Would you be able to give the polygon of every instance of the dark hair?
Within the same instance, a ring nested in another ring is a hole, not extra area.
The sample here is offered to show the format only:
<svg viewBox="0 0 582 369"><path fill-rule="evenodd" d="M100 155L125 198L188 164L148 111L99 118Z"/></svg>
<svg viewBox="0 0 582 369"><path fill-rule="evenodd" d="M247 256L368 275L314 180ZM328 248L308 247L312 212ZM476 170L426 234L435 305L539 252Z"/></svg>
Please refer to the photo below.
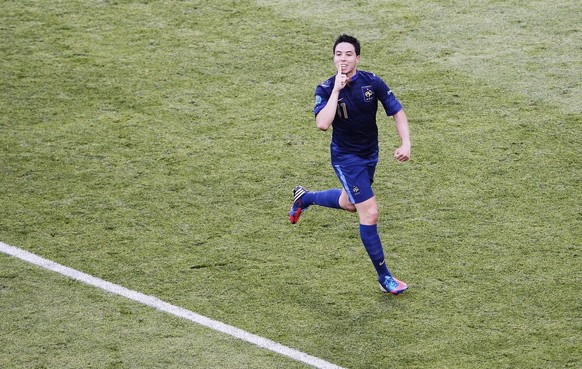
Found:
<svg viewBox="0 0 582 369"><path fill-rule="evenodd" d="M337 45L340 43L349 43L353 45L355 49L356 55L359 56L360 54L360 44L358 40L354 37L349 35L343 34L336 39L336 40L333 47L333 52L335 55L335 50Z"/></svg>

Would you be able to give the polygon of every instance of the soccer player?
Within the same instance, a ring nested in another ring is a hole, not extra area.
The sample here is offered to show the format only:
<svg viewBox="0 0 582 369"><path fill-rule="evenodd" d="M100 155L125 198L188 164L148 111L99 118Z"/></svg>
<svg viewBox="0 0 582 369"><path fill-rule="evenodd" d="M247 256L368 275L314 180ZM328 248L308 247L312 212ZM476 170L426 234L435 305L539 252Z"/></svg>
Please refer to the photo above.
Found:
<svg viewBox="0 0 582 369"><path fill-rule="evenodd" d="M358 213L360 238L377 272L381 290L397 295L403 292L408 288L406 284L393 276L386 265L382 244L377 230L378 216L378 206L372 188L376 166L379 159L378 130L376 118L379 101L382 105L387 115L394 117L396 129L401 139L401 145L394 153L395 159L402 162L407 161L411 154L411 145L408 121L401 104L383 80L374 74L356 69L360 60L360 43L355 37L343 34L337 38L333 47L333 60L338 72L316 88L314 111L317 127L324 132L333 127L330 149L331 153L331 163L342 187L316 192L309 191L300 185L293 189L293 203L288 216L292 224L297 223L302 213L308 208L313 205L335 208Z"/></svg>

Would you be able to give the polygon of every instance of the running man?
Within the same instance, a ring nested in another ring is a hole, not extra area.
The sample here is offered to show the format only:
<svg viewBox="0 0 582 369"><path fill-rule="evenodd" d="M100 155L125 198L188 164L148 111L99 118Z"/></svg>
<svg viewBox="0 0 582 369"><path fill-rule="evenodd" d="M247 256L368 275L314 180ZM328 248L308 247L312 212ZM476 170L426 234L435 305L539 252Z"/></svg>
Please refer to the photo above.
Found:
<svg viewBox="0 0 582 369"><path fill-rule="evenodd" d="M378 216L378 206L372 188L376 168L379 158L378 129L376 121L378 102L382 104L387 115L394 118L397 131L401 140L401 145L394 153L395 160L406 162L411 156L411 145L408 121L401 104L384 81L374 74L356 69L360 59L360 42L354 37L345 34L338 37L333 46L334 63L338 72L316 88L314 112L317 126L321 131L326 131L333 126L330 149L331 153L331 163L342 187L316 192L309 191L300 185L293 189L294 202L289 213L289 218L292 224L296 224L304 211L313 205L335 208L358 213L360 238L376 270L382 291L397 295L405 291L409 286L393 277L386 264L382 244L377 230Z"/></svg>

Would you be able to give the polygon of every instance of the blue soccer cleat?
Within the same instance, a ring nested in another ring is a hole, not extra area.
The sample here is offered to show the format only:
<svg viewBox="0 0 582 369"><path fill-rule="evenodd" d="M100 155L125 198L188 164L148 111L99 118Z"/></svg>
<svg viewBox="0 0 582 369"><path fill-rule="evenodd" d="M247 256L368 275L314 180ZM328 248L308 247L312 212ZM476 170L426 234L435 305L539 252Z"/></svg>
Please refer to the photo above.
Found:
<svg viewBox="0 0 582 369"><path fill-rule="evenodd" d="M382 279L381 277L379 280L380 285L383 292L390 293L394 295L398 295L405 291L408 287L406 283L402 282L391 276L386 276Z"/></svg>
<svg viewBox="0 0 582 369"><path fill-rule="evenodd" d="M303 207L302 201L302 197L308 192L304 187L300 186L296 186L293 190L294 201L290 211L289 212L289 219L292 224L296 224L299 220L301 213L308 207Z"/></svg>

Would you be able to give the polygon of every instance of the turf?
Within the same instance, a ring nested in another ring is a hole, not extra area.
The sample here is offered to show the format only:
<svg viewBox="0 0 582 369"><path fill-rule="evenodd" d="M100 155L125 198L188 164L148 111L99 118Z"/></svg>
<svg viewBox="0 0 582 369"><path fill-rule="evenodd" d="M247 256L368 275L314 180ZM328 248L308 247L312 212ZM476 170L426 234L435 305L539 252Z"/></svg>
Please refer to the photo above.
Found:
<svg viewBox="0 0 582 369"><path fill-rule="evenodd" d="M581 337L582 154L580 2L361 1L357 2L275 1L3 1L0 13L0 240L79 270L150 295L348 368L540 368L577 367L582 360ZM299 363L0 255L0 367L8 368L304 367ZM380 231L391 270L411 288L399 298L381 294L358 236L356 215L328 209L310 209L294 227L285 218L296 183L319 190L338 185L328 160L329 133L316 131L311 110L315 85L332 75L331 44L340 32L354 33L363 43L361 68L381 75L404 105L413 131L413 158L403 166L390 159L398 140L391 120L380 114L382 159L376 174L375 191L381 207Z"/></svg>

